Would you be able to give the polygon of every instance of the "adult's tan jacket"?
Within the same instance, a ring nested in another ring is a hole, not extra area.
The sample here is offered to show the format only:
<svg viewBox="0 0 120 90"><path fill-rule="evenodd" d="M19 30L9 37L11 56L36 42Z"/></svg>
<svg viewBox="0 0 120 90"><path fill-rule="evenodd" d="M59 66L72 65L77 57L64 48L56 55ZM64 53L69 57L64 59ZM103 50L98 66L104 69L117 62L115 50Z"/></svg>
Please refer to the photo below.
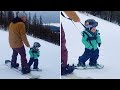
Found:
<svg viewBox="0 0 120 90"><path fill-rule="evenodd" d="M75 11L64 11L69 18L70 18L75 22L80 22L80 18L78 16Z"/></svg>
<svg viewBox="0 0 120 90"><path fill-rule="evenodd" d="M19 48L23 46L24 43L27 47L30 47L29 43L26 36L25 24L22 22L17 22L15 23L11 22L9 26L9 43L11 48Z"/></svg>

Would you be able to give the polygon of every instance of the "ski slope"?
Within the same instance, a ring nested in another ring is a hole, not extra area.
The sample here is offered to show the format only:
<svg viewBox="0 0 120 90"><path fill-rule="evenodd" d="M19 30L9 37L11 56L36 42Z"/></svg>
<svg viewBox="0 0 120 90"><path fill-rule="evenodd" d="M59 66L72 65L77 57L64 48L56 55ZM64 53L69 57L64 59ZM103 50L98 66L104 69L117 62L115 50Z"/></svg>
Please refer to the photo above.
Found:
<svg viewBox="0 0 120 90"><path fill-rule="evenodd" d="M99 22L98 23L97 29L98 29L101 35L102 44L100 48L99 47L100 53L98 61L99 64L103 64L104 66L104 68L102 69L98 69L80 70L75 70L74 73L75 74L78 76L85 77L90 77L96 79L120 79L120 58L120 39L120 26L119 26L115 24L102 19L96 17L88 14L88 15L81 13L77 12L77 13L80 18L82 23L84 24L84 21L87 19L94 19ZM78 57L82 55L84 51L84 46L81 41L82 36L81 35L81 31L85 30L84 29L84 28L81 24L76 22L75 24L77 27L77 29L71 21L61 16L61 21L63 25L64 30L66 35L66 44L68 51L68 63L71 64L77 64L78 62ZM89 61L86 62L86 63L87 64Z"/></svg>
<svg viewBox="0 0 120 90"><path fill-rule="evenodd" d="M34 42L39 42L41 44L40 51L39 64L39 68L42 69L42 72L31 71L33 72L30 72L36 75L40 75L42 79L59 79L60 77L60 46L55 45L48 42L44 41L40 39L36 39L32 37L28 36L27 37L29 42L31 46L32 46ZM12 50L9 45L8 40L8 32L1 30L0 31L0 38L1 36L0 40L1 44L0 42L0 79L28 79L27 77L16 72L12 70L11 69L4 65L4 61L7 59L11 59L12 51ZM29 48L28 48L25 46L27 58L29 60L30 57L29 52ZM18 64L19 62L21 66L20 57L20 55L18 55L18 60L17 58Z"/></svg>

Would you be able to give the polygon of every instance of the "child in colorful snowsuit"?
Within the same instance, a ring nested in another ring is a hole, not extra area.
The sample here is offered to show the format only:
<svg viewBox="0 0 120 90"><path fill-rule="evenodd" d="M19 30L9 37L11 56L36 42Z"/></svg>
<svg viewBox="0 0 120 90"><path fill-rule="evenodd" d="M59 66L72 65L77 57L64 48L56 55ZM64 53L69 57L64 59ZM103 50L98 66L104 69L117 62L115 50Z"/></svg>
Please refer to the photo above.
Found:
<svg viewBox="0 0 120 90"><path fill-rule="evenodd" d="M32 64L33 64L33 69L39 70L39 68L38 68L38 58L40 56L40 51L39 51L39 48L41 45L37 42L35 42L32 48L30 48L29 53L30 54L30 60L29 60L28 64L30 68ZM34 64L33 63L34 63Z"/></svg>
<svg viewBox="0 0 120 90"><path fill-rule="evenodd" d="M85 21L85 25L86 29L82 32L83 37L82 38L82 42L85 46L85 50L82 56L80 56L78 60L79 62L78 61L78 66L86 67L85 61L86 62L89 58L89 66L99 66L99 63L98 65L97 61L99 57L99 52L98 45L100 48L101 44L101 40L99 31L96 29L96 26L98 26L98 22L96 22L96 21L92 19L89 19Z"/></svg>

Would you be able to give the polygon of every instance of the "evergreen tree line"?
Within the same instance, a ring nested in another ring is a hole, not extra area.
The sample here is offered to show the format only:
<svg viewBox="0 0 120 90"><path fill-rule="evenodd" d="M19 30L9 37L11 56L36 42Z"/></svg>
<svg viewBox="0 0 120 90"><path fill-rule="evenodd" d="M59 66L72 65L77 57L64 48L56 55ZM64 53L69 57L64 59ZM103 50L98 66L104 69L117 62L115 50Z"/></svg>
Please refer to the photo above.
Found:
<svg viewBox="0 0 120 90"><path fill-rule="evenodd" d="M79 12L88 13L98 17L111 22L116 23L119 25L120 25L120 11L81 11Z"/></svg>
<svg viewBox="0 0 120 90"><path fill-rule="evenodd" d="M60 33L58 32L53 32L50 27L49 25L43 25L42 16L39 16L39 18L36 14L36 12L33 17L31 17L31 13L30 12L27 16L27 20L25 24L26 24L26 30L27 34L36 38L42 39L46 41L50 42L57 45L60 45ZM6 30L8 30L8 27L13 18L14 18L18 15L19 11L14 12L12 11L0 11L0 28ZM24 10L23 12L25 12Z"/></svg>

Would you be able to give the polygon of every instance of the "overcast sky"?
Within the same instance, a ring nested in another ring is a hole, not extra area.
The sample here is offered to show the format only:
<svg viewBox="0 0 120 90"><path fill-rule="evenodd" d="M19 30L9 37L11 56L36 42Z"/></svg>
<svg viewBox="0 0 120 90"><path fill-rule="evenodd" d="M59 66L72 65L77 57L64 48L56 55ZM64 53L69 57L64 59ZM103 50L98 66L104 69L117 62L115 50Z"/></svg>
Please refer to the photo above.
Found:
<svg viewBox="0 0 120 90"><path fill-rule="evenodd" d="M36 14L39 19L40 14L42 16L43 22L44 23L60 23L60 11L25 11L27 14L30 12L32 17L36 12Z"/></svg>

